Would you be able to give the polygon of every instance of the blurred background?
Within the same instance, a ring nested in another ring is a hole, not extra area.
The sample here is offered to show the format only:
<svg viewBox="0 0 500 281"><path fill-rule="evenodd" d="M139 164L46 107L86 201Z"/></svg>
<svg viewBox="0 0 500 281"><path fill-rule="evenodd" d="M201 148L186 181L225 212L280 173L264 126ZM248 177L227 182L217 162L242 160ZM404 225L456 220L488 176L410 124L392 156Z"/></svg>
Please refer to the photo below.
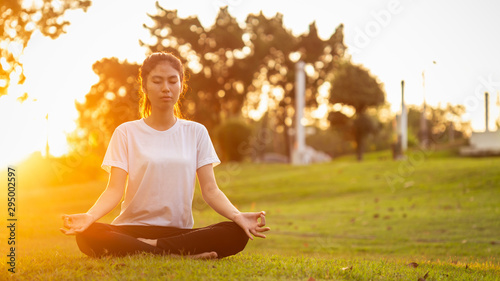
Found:
<svg viewBox="0 0 500 281"><path fill-rule="evenodd" d="M290 163L296 142L296 66L299 61L305 62L305 106L300 123L304 128L309 161L329 161L343 155L356 154L359 161L365 152L389 150L402 157L406 148L444 147L457 150L467 144L473 132L496 131L499 125L500 55L498 4L494 1L471 2L390 0L386 1L249 1L236 0L162 1L11 0L0 3L0 133L0 166L24 166L23 184L62 185L93 180L107 175L99 168L108 143L115 128L123 122L138 119L138 67L147 55L156 51L174 52L186 63L189 89L181 103L185 118L202 123L207 127L222 161ZM488 119L486 117L485 92L489 93Z"/></svg>

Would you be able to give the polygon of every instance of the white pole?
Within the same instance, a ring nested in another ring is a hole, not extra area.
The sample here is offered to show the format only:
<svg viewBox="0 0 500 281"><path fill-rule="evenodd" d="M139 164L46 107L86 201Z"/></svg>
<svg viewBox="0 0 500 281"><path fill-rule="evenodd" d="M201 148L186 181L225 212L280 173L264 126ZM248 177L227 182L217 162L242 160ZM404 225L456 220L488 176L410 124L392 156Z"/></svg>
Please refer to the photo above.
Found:
<svg viewBox="0 0 500 281"><path fill-rule="evenodd" d="M425 87L425 71L422 71L422 75L423 95L423 105L420 122L420 144L422 148L426 149L427 147L428 142L427 135L427 123L425 114L426 112L426 99L425 94L426 96Z"/></svg>
<svg viewBox="0 0 500 281"><path fill-rule="evenodd" d="M485 92L485 132L489 132L489 125L488 127L489 121L489 93L487 92Z"/></svg>
<svg viewBox="0 0 500 281"><path fill-rule="evenodd" d="M295 83L296 91L295 98L296 102L295 113L295 139L294 152L292 156L292 163L295 165L299 165L306 164L304 160L305 142L305 136L304 127L302 123L304 107L305 107L305 70L304 72L305 63L302 61L298 61L296 64L296 85Z"/></svg>
<svg viewBox="0 0 500 281"><path fill-rule="evenodd" d="M402 152L406 151L408 146L408 130L407 111L405 103L404 94L404 80L402 80L401 83L402 92L402 96L401 111L402 109L401 116L401 138Z"/></svg>

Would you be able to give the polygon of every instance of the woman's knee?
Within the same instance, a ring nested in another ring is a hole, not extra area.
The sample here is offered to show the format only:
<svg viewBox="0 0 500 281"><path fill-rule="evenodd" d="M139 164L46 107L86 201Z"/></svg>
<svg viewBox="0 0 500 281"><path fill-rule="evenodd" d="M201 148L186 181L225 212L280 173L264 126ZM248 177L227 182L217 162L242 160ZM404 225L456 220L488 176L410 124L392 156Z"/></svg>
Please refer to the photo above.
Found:
<svg viewBox="0 0 500 281"><path fill-rule="evenodd" d="M87 228L87 229L80 233L76 234L76 241L80 251L88 256L93 257L97 257L101 256L105 254L104 250L99 244L99 239L106 235L103 234L108 228L106 224L98 223L94 223Z"/></svg>
<svg viewBox="0 0 500 281"><path fill-rule="evenodd" d="M242 251L246 246L248 242L249 238L245 232L240 226L233 222L220 222L219 226L224 228L225 229L227 234L226 239L227 237L226 243L230 244L231 245L232 253L233 255L237 253Z"/></svg>
<svg viewBox="0 0 500 281"><path fill-rule="evenodd" d="M91 246L91 241L82 233L80 233L76 235L76 239L77 245L82 253L83 253L88 256L92 257L96 257L98 256L94 249Z"/></svg>
<svg viewBox="0 0 500 281"><path fill-rule="evenodd" d="M87 236L99 236L104 232L112 230L112 226L111 225L97 222L94 222L86 229L82 232L81 233L82 235Z"/></svg>
<svg viewBox="0 0 500 281"><path fill-rule="evenodd" d="M241 237L248 238L248 237L245 232L239 225L234 222L230 221L226 221L224 222L223 222L216 224L216 226L221 227L225 229L231 233L232 235Z"/></svg>

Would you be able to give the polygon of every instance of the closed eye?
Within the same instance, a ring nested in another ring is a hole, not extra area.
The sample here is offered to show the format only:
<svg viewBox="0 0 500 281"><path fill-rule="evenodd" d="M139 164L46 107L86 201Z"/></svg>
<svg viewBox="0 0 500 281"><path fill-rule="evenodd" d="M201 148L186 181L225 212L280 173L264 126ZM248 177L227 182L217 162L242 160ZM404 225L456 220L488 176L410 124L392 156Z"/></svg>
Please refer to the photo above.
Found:
<svg viewBox="0 0 500 281"><path fill-rule="evenodd" d="M159 75L156 75L152 77L152 82L156 84L157 84L161 83L166 80L169 83L174 84L179 82L179 77L176 75L169 76L167 77L163 77Z"/></svg>

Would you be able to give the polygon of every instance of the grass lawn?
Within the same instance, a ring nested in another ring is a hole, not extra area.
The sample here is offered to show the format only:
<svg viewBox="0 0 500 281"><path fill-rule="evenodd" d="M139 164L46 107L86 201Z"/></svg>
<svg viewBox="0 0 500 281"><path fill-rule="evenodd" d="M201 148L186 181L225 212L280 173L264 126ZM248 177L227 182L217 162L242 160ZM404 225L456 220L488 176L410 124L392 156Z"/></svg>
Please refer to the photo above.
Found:
<svg viewBox="0 0 500 281"><path fill-rule="evenodd" d="M105 187L106 181L100 181L61 187L22 187L22 172L19 177L16 247L17 261L15 274L8 273L6 231L1 232L0 280L247 280L324 280L500 280L500 158L458 158L446 153L410 151L406 160L392 161L388 152L369 154L363 163L356 162L353 157L344 157L329 163L304 166L294 166L275 164L225 164L215 168L220 187L241 211L267 210L267 223L272 229L267 238L250 241L246 249L236 256L214 261L195 261L181 258L159 257L146 254L121 258L90 259L79 252L73 237L67 237L59 232L62 213L86 212ZM195 228L224 220L203 202L197 189L194 201ZM109 222L119 213L117 209L100 221ZM2 222L7 225L5 204L1 213ZM6 202L6 194L0 194L0 202Z"/></svg>

